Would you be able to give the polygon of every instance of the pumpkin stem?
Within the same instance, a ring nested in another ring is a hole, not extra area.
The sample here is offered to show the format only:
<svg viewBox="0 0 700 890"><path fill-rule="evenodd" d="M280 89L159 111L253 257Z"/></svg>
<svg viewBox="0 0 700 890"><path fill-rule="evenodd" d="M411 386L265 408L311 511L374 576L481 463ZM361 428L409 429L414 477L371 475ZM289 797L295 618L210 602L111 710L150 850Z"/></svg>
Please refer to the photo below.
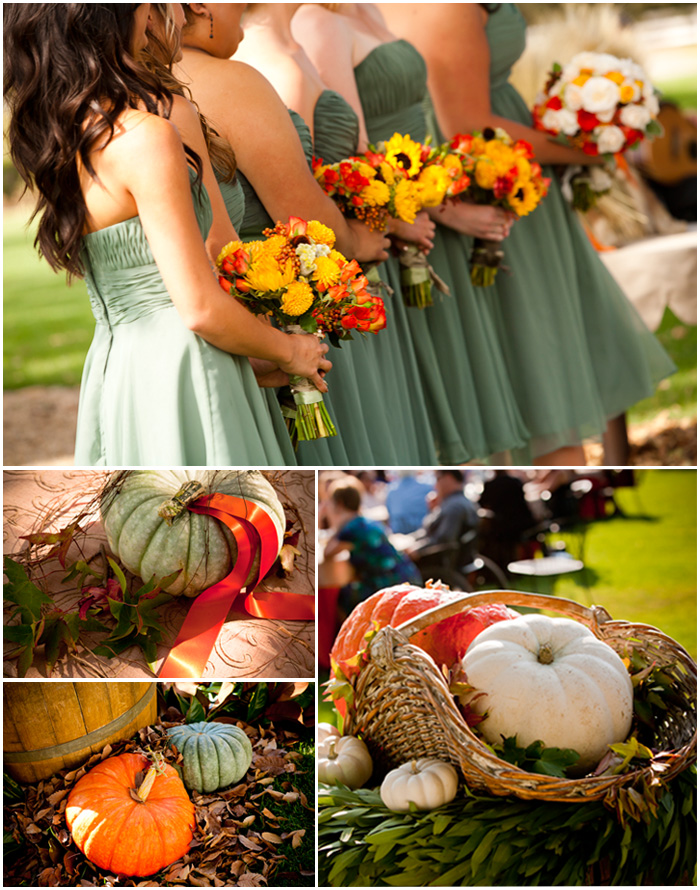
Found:
<svg viewBox="0 0 700 890"><path fill-rule="evenodd" d="M206 488L199 482L195 480L190 480L182 485L182 486L171 499L164 502L158 509L158 515L165 520L166 524L170 526L181 515L185 512L189 504L207 494Z"/></svg>
<svg viewBox="0 0 700 890"><path fill-rule="evenodd" d="M144 803L145 803L150 793L158 771L156 767L153 765L149 768L141 785L137 790L136 793L139 799Z"/></svg>
<svg viewBox="0 0 700 890"><path fill-rule="evenodd" d="M552 650L551 645L545 642L540 648L538 655L538 659L539 663L544 664L550 664L553 662L554 658Z"/></svg>
<svg viewBox="0 0 700 890"><path fill-rule="evenodd" d="M329 742L329 748L328 759L331 760L337 759L337 753L335 749L335 740L331 739Z"/></svg>
<svg viewBox="0 0 700 890"><path fill-rule="evenodd" d="M417 765L415 760L411 760L411 770L413 774L418 774L419 772Z"/></svg>

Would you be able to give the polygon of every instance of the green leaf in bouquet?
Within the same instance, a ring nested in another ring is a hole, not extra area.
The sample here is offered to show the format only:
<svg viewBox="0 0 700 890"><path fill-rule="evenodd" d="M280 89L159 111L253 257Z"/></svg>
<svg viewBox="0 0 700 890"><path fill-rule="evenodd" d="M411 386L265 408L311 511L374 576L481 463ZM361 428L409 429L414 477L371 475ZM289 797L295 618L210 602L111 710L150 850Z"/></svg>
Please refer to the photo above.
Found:
<svg viewBox="0 0 700 890"><path fill-rule="evenodd" d="M645 128L645 135L651 138L664 136L664 130L662 125L655 119L651 119Z"/></svg>

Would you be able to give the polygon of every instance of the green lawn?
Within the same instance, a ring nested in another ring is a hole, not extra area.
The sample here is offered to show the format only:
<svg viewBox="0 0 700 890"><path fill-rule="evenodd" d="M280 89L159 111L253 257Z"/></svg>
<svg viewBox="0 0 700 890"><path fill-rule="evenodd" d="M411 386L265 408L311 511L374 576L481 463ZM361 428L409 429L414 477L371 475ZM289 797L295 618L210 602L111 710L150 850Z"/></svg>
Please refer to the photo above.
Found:
<svg viewBox="0 0 700 890"><path fill-rule="evenodd" d="M67 286L64 274L55 274L44 260L40 259L32 245L34 234L25 228L22 218L13 210L5 215L3 226L4 267L3 271L4 337L4 387L11 390L30 385L79 385L83 362L93 335L94 323L84 283L77 279L71 287Z"/></svg>
<svg viewBox="0 0 700 890"><path fill-rule="evenodd" d="M615 498L626 516L591 523L587 526L583 556L586 568L583 572L540 581L539 591L571 599L586 605L603 605L614 618L656 626L684 646L693 657L697 659L697 589L696 470L637 470L638 489L619 489ZM569 550L575 554L580 541L575 534L556 534L551 540L565 540ZM512 589L534 591L538 589L531 581L523 582L513 577L510 583ZM332 710L323 702L319 709L319 721L332 721Z"/></svg>

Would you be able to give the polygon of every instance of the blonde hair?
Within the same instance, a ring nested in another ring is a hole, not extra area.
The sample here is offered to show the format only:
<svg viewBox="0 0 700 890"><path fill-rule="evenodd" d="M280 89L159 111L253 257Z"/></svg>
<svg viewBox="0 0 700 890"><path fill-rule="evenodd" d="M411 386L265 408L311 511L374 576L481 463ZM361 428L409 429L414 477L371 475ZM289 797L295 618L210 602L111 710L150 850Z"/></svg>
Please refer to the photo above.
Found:
<svg viewBox="0 0 700 890"><path fill-rule="evenodd" d="M233 182L236 176L237 164L233 148L227 140L218 134L198 108L189 89L177 79L173 73L172 68L180 49L180 44L173 15L172 4L166 3L151 4L152 9L160 15L164 23L165 41L148 31L148 46L141 52L141 60L147 69L153 73L165 87L174 94L183 96L191 102L197 110L211 163L220 179L225 182Z"/></svg>
<svg viewBox="0 0 700 890"><path fill-rule="evenodd" d="M337 12L342 4L338 3L319 3L318 5L332 12Z"/></svg>

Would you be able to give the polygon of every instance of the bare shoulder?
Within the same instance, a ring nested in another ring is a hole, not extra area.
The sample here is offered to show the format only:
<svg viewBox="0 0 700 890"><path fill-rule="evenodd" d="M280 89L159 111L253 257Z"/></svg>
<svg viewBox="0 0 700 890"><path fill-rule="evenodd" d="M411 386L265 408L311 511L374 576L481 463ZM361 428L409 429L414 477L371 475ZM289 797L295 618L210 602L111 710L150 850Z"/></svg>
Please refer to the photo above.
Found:
<svg viewBox="0 0 700 890"><path fill-rule="evenodd" d="M346 17L341 13L331 11L318 4L302 4L293 17L293 28L295 36L303 45L305 37L311 39L322 34L324 39L331 38L334 43L341 41L351 42L351 36L347 24Z"/></svg>
<svg viewBox="0 0 700 890"><path fill-rule="evenodd" d="M174 95L170 118L176 125L180 123L188 124L195 123L199 124L199 117L198 112L193 103L183 96L179 95Z"/></svg>
<svg viewBox="0 0 700 890"><path fill-rule="evenodd" d="M174 123L157 115L136 111L124 113L119 120L114 137L102 153L101 164L110 170L121 180L125 178L131 180L138 177L140 173L151 175L154 169L162 170L175 164L182 164L184 160L184 151L181 139Z"/></svg>

